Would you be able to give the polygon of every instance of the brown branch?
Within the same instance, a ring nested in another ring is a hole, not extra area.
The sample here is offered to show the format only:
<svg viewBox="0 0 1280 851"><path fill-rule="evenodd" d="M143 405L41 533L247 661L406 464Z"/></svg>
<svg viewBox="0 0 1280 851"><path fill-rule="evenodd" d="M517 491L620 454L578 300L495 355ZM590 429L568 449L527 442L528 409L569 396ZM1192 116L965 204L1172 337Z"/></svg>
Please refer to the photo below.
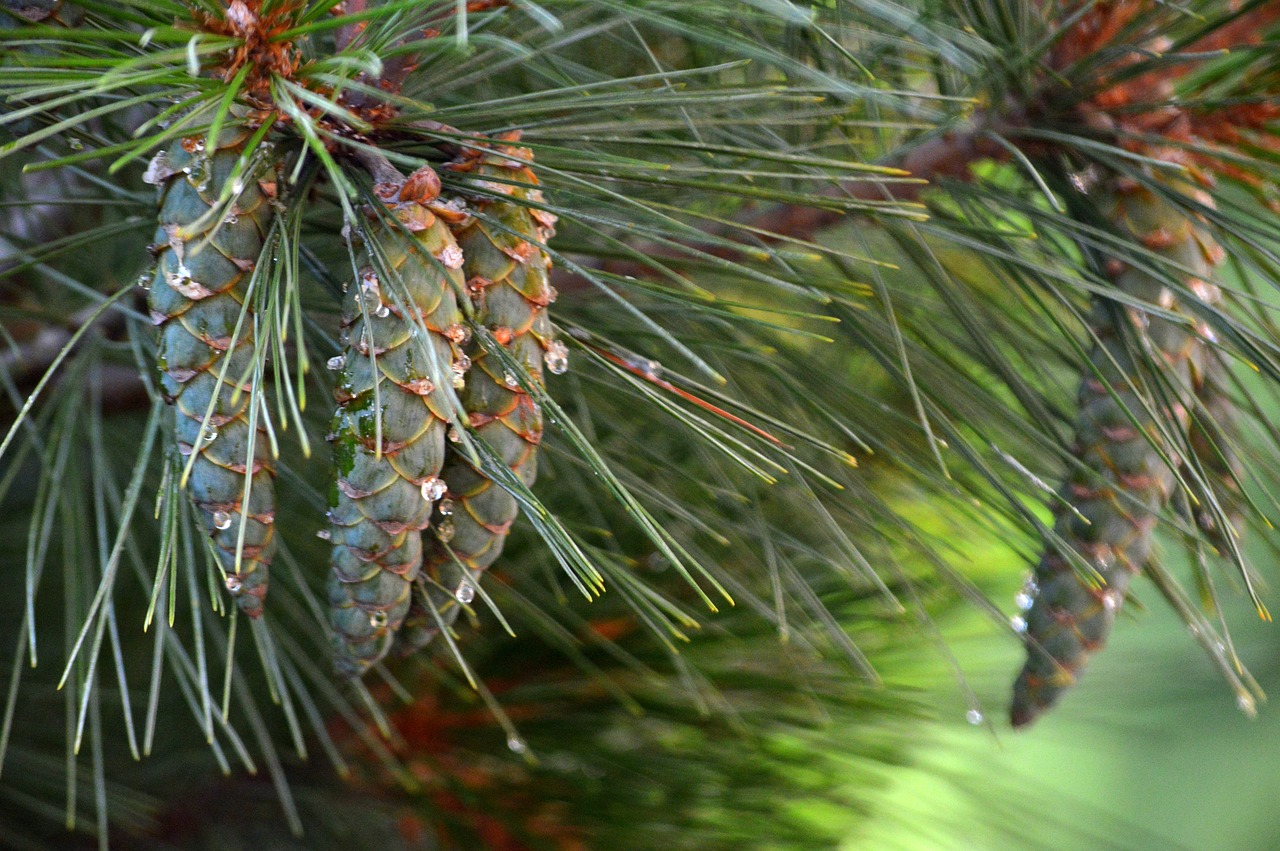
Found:
<svg viewBox="0 0 1280 851"><path fill-rule="evenodd" d="M364 29L364 22L353 22L340 26L335 32L335 46L337 51L341 52L351 45ZM367 8L367 0L345 0L340 7L335 7L334 12L340 15L352 15L364 12Z"/></svg>
<svg viewBox="0 0 1280 851"><path fill-rule="evenodd" d="M398 187L406 181L404 175L380 152L366 147L352 148L352 156L370 175L376 184L390 184Z"/></svg>
<svg viewBox="0 0 1280 851"><path fill-rule="evenodd" d="M979 159L1003 156L1003 151L981 137L985 131L975 125L931 138L903 153L895 162L897 166L926 182L868 180L830 187L823 196L864 201L914 201L939 178L966 179L971 164ZM847 218L845 211L816 206L778 205L749 209L733 224L707 230L711 235L727 237L736 232L754 233L766 246L788 241L809 241L820 231ZM6 372L17 386L28 388L39 380L88 315L82 312L63 324L31 325L14 346L0 349L0 371ZM99 394L111 411L130 410L148 403L144 383L133 369L120 365L105 365L93 379L99 383ZM351 147L350 155L386 191L399 190L407 179L381 152L372 149ZM117 339L125 328L122 314L112 311L101 317L79 345L86 346L98 335ZM652 267L638 261L610 260L596 267L613 275L645 276L652 274ZM690 250L722 259L738 259L757 246L742 245L741 249L717 244L690 245ZM589 287L586 278L559 267L552 272L555 286L564 293ZM634 246L637 253L677 263L684 256L666 246L653 243ZM461 134L454 127L427 121L420 128L451 134Z"/></svg>

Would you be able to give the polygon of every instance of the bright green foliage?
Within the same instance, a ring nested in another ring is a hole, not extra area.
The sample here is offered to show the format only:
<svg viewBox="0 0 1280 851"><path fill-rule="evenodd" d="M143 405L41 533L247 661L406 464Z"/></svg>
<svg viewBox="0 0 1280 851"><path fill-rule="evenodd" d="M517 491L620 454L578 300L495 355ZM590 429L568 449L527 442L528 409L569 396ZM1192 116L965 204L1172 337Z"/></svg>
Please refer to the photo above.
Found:
<svg viewBox="0 0 1280 851"><path fill-rule="evenodd" d="M150 285L149 305L153 322L160 327L159 364L164 392L175 408L175 437L180 453L189 459L189 492L208 529L226 584L242 611L254 618L262 614L274 542L274 460L250 389L260 381L255 350L256 326L251 304L257 264L273 214L269 200L239 156L249 131L241 128L224 128L213 151L195 137L169 147L153 160L146 179L159 187L160 222L154 242L158 260Z"/></svg>
<svg viewBox="0 0 1280 851"><path fill-rule="evenodd" d="M1091 654L1104 644L1131 581L1150 558L1157 517L1169 503L1176 484L1176 454L1184 444L1197 391L1205 376L1207 350L1202 336L1163 279L1148 269L1111 259L1104 263L1105 271L1129 305L1107 298L1096 298L1090 327L1096 340L1079 393L1079 414L1072 453L1077 462L1062 490L1055 533L1067 550L1049 548L1034 570L1033 603L1025 616L1028 660L1015 684L1010 718L1016 727L1030 722L1075 682ZM1177 269L1189 270L1185 287L1209 303L1217 299L1217 289L1211 282L1223 251L1202 226L1149 187L1130 180L1118 180L1106 188L1102 211L1122 234L1154 252ZM1148 304L1171 316L1160 316L1134 305ZM1189 194L1189 186L1168 187ZM1181 433L1167 433L1174 422Z"/></svg>
<svg viewBox="0 0 1280 851"><path fill-rule="evenodd" d="M411 588L422 564L421 531L429 524L433 504L443 496L445 485L440 477L452 411L449 388L463 383L468 363L457 344L463 330L457 296L463 284L461 251L448 228L428 207L411 200L395 204L396 222L375 223L364 237L369 262L345 295L342 326L343 354L332 363L341 369L335 394L339 405L332 431L336 478L331 500L332 571L329 581L330 616L338 671L356 677L385 655L408 610Z"/></svg>
<svg viewBox="0 0 1280 851"><path fill-rule="evenodd" d="M464 272L473 307L472 322L510 357L488 353L477 335L467 348L474 365L461 398L474 433L529 487L536 479L536 454L543 428L541 410L521 381L543 382L543 361L552 372L564 371L567 356L563 344L555 341L546 309L556 296L549 282L550 258L541 248L551 236L555 217L528 205L542 202L536 176L524 163L533 156L527 149L506 148L454 164L454 169L487 179L486 187L511 196L513 201L480 200L472 215L452 228L464 253ZM437 535L428 542L428 553L405 635L408 648L419 649L456 620L460 603L469 603L481 575L500 556L508 533L518 513L517 500L456 449L450 450L444 473L449 497L437 505Z"/></svg>

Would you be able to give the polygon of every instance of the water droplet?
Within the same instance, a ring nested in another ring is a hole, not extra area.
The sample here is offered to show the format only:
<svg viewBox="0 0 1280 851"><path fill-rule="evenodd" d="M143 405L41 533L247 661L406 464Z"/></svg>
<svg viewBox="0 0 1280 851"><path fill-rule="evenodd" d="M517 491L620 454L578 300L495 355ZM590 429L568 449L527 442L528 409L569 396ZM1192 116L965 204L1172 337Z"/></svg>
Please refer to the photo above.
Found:
<svg viewBox="0 0 1280 851"><path fill-rule="evenodd" d="M437 257L446 268L453 269L457 269L462 267L464 260L464 256L461 248L455 244L450 244L443 249L437 256Z"/></svg>
<svg viewBox="0 0 1280 851"><path fill-rule="evenodd" d="M447 433L448 441L456 443L461 440L461 435L456 427L451 427Z"/></svg>
<svg viewBox="0 0 1280 851"><path fill-rule="evenodd" d="M326 529L316 532L316 537L322 540L329 541L331 538L331 531Z"/></svg>
<svg viewBox="0 0 1280 851"><path fill-rule="evenodd" d="M326 366L329 370L334 371L342 370L345 365L346 361L345 355L338 355L328 359L326 362Z"/></svg>
<svg viewBox="0 0 1280 851"><path fill-rule="evenodd" d="M376 295L380 295L380 281L376 272L370 267L364 267L361 271L360 275L361 279L361 288L364 293L372 293Z"/></svg>
<svg viewBox="0 0 1280 851"><path fill-rule="evenodd" d="M1082 194L1088 194L1098 182L1100 178L1099 170L1091 164L1080 171L1069 173L1069 179L1075 189Z"/></svg>
<svg viewBox="0 0 1280 851"><path fill-rule="evenodd" d="M241 591L243 584L240 578L235 575L228 575L225 580L225 586L230 593L237 594Z"/></svg>
<svg viewBox="0 0 1280 851"><path fill-rule="evenodd" d="M507 746L513 753L522 754L527 753L529 749L525 740L518 735L513 733L507 737Z"/></svg>
<svg viewBox="0 0 1280 851"><path fill-rule="evenodd" d="M1241 694L1237 696L1237 705L1240 710L1251 717L1256 716L1257 708L1255 699L1249 695L1245 694Z"/></svg>
<svg viewBox="0 0 1280 851"><path fill-rule="evenodd" d="M460 345L464 345L470 340L471 332L467 326L461 323L454 323L447 328L444 333L449 340Z"/></svg>
<svg viewBox="0 0 1280 851"><path fill-rule="evenodd" d="M203 440L207 444L212 443L219 437L218 432L215 428L210 428L205 431Z"/></svg>
<svg viewBox="0 0 1280 851"><path fill-rule="evenodd" d="M455 502L451 499L442 499L437 506L438 512L443 516L449 516L453 514L455 509Z"/></svg>
<svg viewBox="0 0 1280 851"><path fill-rule="evenodd" d="M218 530L226 530L231 526L232 518L228 512L222 511L215 511L212 516L212 520L214 527Z"/></svg>
<svg viewBox="0 0 1280 851"><path fill-rule="evenodd" d="M1015 632L1019 634L1025 634L1028 628L1028 625L1026 619L1020 616L1013 616L1010 621L1010 625Z"/></svg>
<svg viewBox="0 0 1280 851"><path fill-rule="evenodd" d="M451 518L446 517L439 522L436 526L437 536L442 543L447 543L453 539L456 529L454 522Z"/></svg>
<svg viewBox="0 0 1280 851"><path fill-rule="evenodd" d="M984 715L979 709L974 708L967 711L965 716L966 720L969 724L977 726L983 723L985 719Z"/></svg>
<svg viewBox="0 0 1280 851"><path fill-rule="evenodd" d="M67 142L69 148L74 151L79 151L83 150L85 146L83 141L77 137L71 136L73 137L68 137Z"/></svg>
<svg viewBox="0 0 1280 851"><path fill-rule="evenodd" d="M1035 599L1034 595L1029 594L1024 591L1016 595L1014 599L1015 603L1019 609L1024 611L1028 610L1033 606Z"/></svg>
<svg viewBox="0 0 1280 851"><path fill-rule="evenodd" d="M519 387L519 381L516 375L507 371L504 375L504 382L507 387L511 388L515 388Z"/></svg>
<svg viewBox="0 0 1280 851"><path fill-rule="evenodd" d="M463 605L468 605L475 599L475 589L469 580L464 579L457 588L454 595L456 600Z"/></svg>
<svg viewBox="0 0 1280 851"><path fill-rule="evenodd" d="M421 486L420 492L423 499L429 502L435 502L441 499L447 493L447 485L445 481L438 477L429 477Z"/></svg>
<svg viewBox="0 0 1280 851"><path fill-rule="evenodd" d="M191 159L190 164L181 170L186 174L188 182L199 192L205 192L209 187L211 176L210 159L206 156L198 154Z"/></svg>
<svg viewBox="0 0 1280 851"><path fill-rule="evenodd" d="M1122 595L1113 590L1104 593L1102 597L1102 604L1104 609L1109 612L1114 612L1119 609L1122 601Z"/></svg>
<svg viewBox="0 0 1280 851"><path fill-rule="evenodd" d="M149 291L151 288L151 284L153 277L151 270L141 274L137 280L136 285L144 291Z"/></svg>
<svg viewBox="0 0 1280 851"><path fill-rule="evenodd" d="M230 213L224 217L223 222L226 225L234 225L238 223L238 216L232 213Z"/></svg>
<svg viewBox="0 0 1280 851"><path fill-rule="evenodd" d="M463 374L471 368L472 364L470 357L465 354L460 354L456 360L451 364L451 368L458 374Z"/></svg>
<svg viewBox="0 0 1280 851"><path fill-rule="evenodd" d="M379 610L370 614L369 621L371 626L376 629L382 629L387 626L389 619L387 612L383 610Z"/></svg>
<svg viewBox="0 0 1280 851"><path fill-rule="evenodd" d="M379 304L373 311L375 317L380 318L385 318L390 314L390 310L388 306L384 304Z"/></svg>
<svg viewBox="0 0 1280 851"><path fill-rule="evenodd" d="M548 370L554 374L564 374L568 368L568 348L562 341L556 340L548 344L544 355L544 359Z"/></svg>

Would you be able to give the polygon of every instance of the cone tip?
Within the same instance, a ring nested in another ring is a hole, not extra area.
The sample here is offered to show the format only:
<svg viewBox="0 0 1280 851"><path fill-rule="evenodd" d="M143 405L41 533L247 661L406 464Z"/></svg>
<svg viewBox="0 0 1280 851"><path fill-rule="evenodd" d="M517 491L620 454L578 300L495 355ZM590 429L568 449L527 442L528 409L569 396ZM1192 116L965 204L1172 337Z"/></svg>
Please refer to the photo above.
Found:
<svg viewBox="0 0 1280 851"><path fill-rule="evenodd" d="M1038 718L1043 708L1019 702L1015 702L1010 708L1010 723L1012 728L1017 729L1025 729Z"/></svg>

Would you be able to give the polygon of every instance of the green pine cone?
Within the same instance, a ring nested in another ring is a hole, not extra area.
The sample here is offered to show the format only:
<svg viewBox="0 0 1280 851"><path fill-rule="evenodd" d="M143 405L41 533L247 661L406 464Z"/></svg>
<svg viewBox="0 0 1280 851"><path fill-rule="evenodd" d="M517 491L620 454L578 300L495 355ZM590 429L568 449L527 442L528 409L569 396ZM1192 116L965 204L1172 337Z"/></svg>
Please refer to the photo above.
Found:
<svg viewBox="0 0 1280 851"><path fill-rule="evenodd" d="M204 150L204 142L189 138L155 156L144 179L159 187L159 226L155 240L157 263L148 294L151 317L160 330L158 359L164 395L175 407L175 435L180 452L188 458L194 453L188 485L190 497L204 518L229 590L245 615L261 616L274 544L274 464L264 426L250 427L250 366L256 362L254 320L244 300L273 215L270 201L255 179L245 177L229 211L216 206L251 131L242 127L223 127L216 150ZM238 548L243 523L243 546Z"/></svg>
<svg viewBox="0 0 1280 851"><path fill-rule="evenodd" d="M433 504L445 494L441 472L452 415L443 381L461 387L468 362L455 342L465 333L457 298L462 289L462 253L448 228L425 203L399 200L388 206L411 236L387 224L372 224L369 254L375 259L345 296L342 324L343 354L331 364L341 369L335 394L338 402L332 433L336 478L331 495L332 570L329 582L330 617L338 673L357 678L385 655L409 608L411 586L422 565L421 531L430 521ZM377 428L379 406L381 417L381 446L379 451Z"/></svg>
<svg viewBox="0 0 1280 851"><path fill-rule="evenodd" d="M1033 600L1024 618L1028 659L1014 685L1010 719L1015 727L1030 723L1078 679L1091 654L1104 645L1133 575L1142 570L1150 555L1158 514L1168 505L1177 479L1165 456L1176 464L1178 447L1169 445L1160 428L1187 436L1196 391L1205 373L1208 350L1201 335L1187 326L1102 298L1096 300L1091 325L1099 340L1090 356L1092 368L1081 383L1074 453L1079 464L1061 491L1062 502L1075 510L1057 509L1055 534L1097 572L1098 585L1087 583L1057 549L1048 549L1036 567L1029 595ZM1188 289L1210 301L1217 293L1210 281L1223 251L1199 223L1143 186L1118 180L1107 190L1111 201L1102 205L1117 230L1191 272ZM1119 293L1174 313L1184 312L1162 281L1144 271L1113 262L1107 269ZM1204 200L1203 194L1180 184L1172 188ZM1160 364L1159 375L1151 374L1148 363Z"/></svg>
<svg viewBox="0 0 1280 851"><path fill-rule="evenodd" d="M567 357L563 343L555 342L546 307L555 299L549 279L551 259L540 247L553 235L554 216L519 202L542 203L535 174L524 162L532 159L530 150L505 147L452 164L451 169L487 178L486 186L518 200L509 202L487 199L475 203L475 214L452 228L464 252L464 270L473 308L472 321L491 335L537 384L543 383L543 360L553 372L563 371ZM455 622L462 604L470 603L481 574L499 558L519 508L513 496L451 448L443 476L448 485L448 498L437 506L436 534L428 537L423 573L402 638L402 649L409 653L428 644L441 630ZM475 366L461 397L472 429L525 484L531 486L536 478L536 453L542 437L542 416L537 402L521 387L519 379L494 356L473 340L467 348Z"/></svg>
<svg viewBox="0 0 1280 851"><path fill-rule="evenodd" d="M1244 497L1239 486L1244 472L1242 461L1231 444L1238 432L1236 407L1228 392L1228 369L1221 356L1215 352L1209 352L1206 358L1205 371L1197 391L1199 405L1191 427L1189 440L1191 449L1212 483L1224 516L1220 516L1205 506L1197 512L1196 519L1212 544L1223 554L1229 551L1228 540L1244 531Z"/></svg>

